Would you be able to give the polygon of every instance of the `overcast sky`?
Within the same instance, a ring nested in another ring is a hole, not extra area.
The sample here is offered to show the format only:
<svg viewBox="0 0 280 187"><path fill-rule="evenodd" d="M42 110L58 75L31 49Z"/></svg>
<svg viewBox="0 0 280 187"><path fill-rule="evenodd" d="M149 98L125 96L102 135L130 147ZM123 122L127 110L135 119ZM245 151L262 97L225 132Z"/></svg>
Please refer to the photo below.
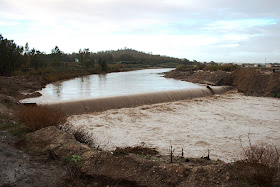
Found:
<svg viewBox="0 0 280 187"><path fill-rule="evenodd" d="M56 45L63 51L67 53L78 52L79 49L88 48L94 52L103 50L120 49L125 47L156 54L202 61L231 62L247 62L251 63L280 62L280 0L41 0L0 0L0 32L5 38L12 39L18 44L24 46L27 41L30 47L49 53Z"/></svg>

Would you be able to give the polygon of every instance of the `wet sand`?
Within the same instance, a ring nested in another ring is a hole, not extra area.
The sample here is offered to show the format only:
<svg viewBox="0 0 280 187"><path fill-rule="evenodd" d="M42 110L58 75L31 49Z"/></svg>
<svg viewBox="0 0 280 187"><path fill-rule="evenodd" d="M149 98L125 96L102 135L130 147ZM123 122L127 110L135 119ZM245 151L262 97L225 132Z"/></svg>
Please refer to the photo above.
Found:
<svg viewBox="0 0 280 187"><path fill-rule="evenodd" d="M88 114L71 116L68 120L72 125L71 129L81 129L89 134L89 138L94 140L96 145L107 150L112 150L116 147L134 146L144 143L148 146L157 148L161 154L168 154L171 143L175 150L178 156L183 148L186 157L199 157L207 155L207 150L210 149L210 158L215 159L219 159L228 162L234 161L241 150L241 144L244 146L248 145L248 135L252 143L262 141L279 145L280 143L280 135L279 131L280 125L280 99L259 97L245 96L235 91L232 91L225 94L187 100L143 106L131 108L116 109Z"/></svg>

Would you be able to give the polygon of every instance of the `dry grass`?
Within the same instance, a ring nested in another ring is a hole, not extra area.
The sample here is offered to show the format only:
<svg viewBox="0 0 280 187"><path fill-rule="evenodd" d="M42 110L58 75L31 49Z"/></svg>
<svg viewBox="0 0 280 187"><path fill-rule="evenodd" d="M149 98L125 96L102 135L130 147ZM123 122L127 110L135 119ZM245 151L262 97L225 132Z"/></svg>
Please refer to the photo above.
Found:
<svg viewBox="0 0 280 187"><path fill-rule="evenodd" d="M139 146L131 147L127 147L123 148L117 147L115 151L114 150L114 154L126 154L131 153L143 155L155 155L159 153L155 148L144 147L143 145L137 145Z"/></svg>
<svg viewBox="0 0 280 187"><path fill-rule="evenodd" d="M278 186L279 184L280 159L280 149L274 145L269 144L265 143L260 143L252 146L251 143L248 147L244 148L241 154L241 159L236 162L236 167L238 175L243 179L249 183L253 185L266 186Z"/></svg>
<svg viewBox="0 0 280 187"><path fill-rule="evenodd" d="M63 112L58 109L49 108L44 106L23 106L19 108L19 112L17 113L17 117L20 122L28 129L31 131L35 131L49 126L58 126L58 125L63 123L66 121L66 117Z"/></svg>
<svg viewBox="0 0 280 187"><path fill-rule="evenodd" d="M74 131L73 136L74 134L75 139L81 143L84 143L90 146L95 147L96 145L95 146L95 142L91 137L90 139L90 135L86 132L84 130L78 129L79 130Z"/></svg>

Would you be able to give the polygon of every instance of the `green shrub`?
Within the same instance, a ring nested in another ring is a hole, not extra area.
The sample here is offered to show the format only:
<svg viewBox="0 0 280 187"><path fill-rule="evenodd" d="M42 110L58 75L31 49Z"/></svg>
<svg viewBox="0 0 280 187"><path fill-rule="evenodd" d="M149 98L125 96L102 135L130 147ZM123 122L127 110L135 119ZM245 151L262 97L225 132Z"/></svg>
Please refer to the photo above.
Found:
<svg viewBox="0 0 280 187"><path fill-rule="evenodd" d="M64 157L65 162L66 161L69 161L74 163L81 162L82 161L82 157L79 155L68 155Z"/></svg>

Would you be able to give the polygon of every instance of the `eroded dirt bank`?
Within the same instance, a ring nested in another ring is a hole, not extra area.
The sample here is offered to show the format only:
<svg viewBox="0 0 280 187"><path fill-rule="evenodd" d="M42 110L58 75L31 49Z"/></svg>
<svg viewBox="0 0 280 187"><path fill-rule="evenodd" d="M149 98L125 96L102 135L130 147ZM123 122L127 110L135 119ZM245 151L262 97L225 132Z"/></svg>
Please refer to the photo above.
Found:
<svg viewBox="0 0 280 187"><path fill-rule="evenodd" d="M166 78L172 78L189 82L197 83L202 84L218 85L219 82L229 75L230 75L230 73L223 71L206 72L202 71L196 71L190 70L190 71L172 70L174 71L167 72L165 75Z"/></svg>
<svg viewBox="0 0 280 187"><path fill-rule="evenodd" d="M231 85L235 86L238 90L238 91L243 93L246 95L254 96L275 97L280 97L280 72L265 71L250 69L240 69L235 71L228 76L221 80L218 84L219 85Z"/></svg>
<svg viewBox="0 0 280 187"><path fill-rule="evenodd" d="M7 96L11 96L17 99L18 100L26 98L40 96L40 93L34 91L36 91L42 89L47 83L47 82L43 80L42 76L24 76L6 77L0 76L0 94L6 95Z"/></svg>
<svg viewBox="0 0 280 187"><path fill-rule="evenodd" d="M32 147L42 151L47 150L53 158L60 159L65 159L71 162L78 166L84 175L103 181L105 183L97 183L99 187L108 185L113 186L191 186L214 186L218 185L225 186L237 186L240 184L233 170L234 164L226 164L220 161L210 161L203 159L189 159L186 163L185 159L176 160L174 156L174 163L170 163L169 159L159 155L154 156L143 153L141 154L127 153L120 151L111 152L105 151L101 151L97 149L92 149L87 146L76 141L73 135L68 134L55 127L48 127L27 135L27 144Z"/></svg>
<svg viewBox="0 0 280 187"><path fill-rule="evenodd" d="M199 71L184 71L176 70L166 73L165 78L173 78L181 80L195 83L215 85L228 85L235 86L238 90L238 91L250 96L280 97L280 72L276 72L268 71L253 69L246 69L242 68L230 73L222 71L209 72Z"/></svg>

